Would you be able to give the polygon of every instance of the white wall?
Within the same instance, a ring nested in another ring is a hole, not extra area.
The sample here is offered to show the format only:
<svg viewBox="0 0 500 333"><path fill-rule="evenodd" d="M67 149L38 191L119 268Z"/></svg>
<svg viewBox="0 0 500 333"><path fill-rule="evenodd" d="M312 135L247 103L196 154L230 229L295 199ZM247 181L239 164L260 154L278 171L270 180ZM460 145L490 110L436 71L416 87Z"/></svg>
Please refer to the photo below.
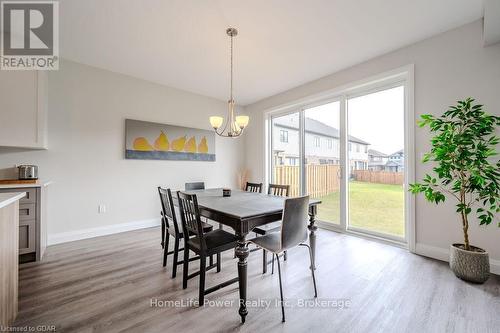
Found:
<svg viewBox="0 0 500 333"><path fill-rule="evenodd" d="M74 239L74 232L79 230L154 219L158 218L160 208L156 187L160 185L180 190L186 181L205 181L208 187L236 186L238 172L243 165L244 139L216 139L216 162L162 161L124 160L124 118L130 118L200 128L211 129L207 118L211 115L224 115L227 109L226 103L210 98L174 89L68 61L62 61L59 71L49 72L49 109L48 130L49 150L31 151L0 148L0 169L7 168L15 164L27 163L39 165L40 178L55 181L50 187L49 221L48 225L49 239L61 240L61 233L69 233ZM106 204L107 210L106 214L98 214L98 203Z"/></svg>
<svg viewBox="0 0 500 333"><path fill-rule="evenodd" d="M500 115L500 43L483 48L482 31L482 20L467 25L333 74L250 105L246 107L246 112L250 114L252 120L247 130L247 165L257 179L263 178L263 151L264 147L263 114L264 110L357 81L409 64L415 64L415 117L428 113L438 115L445 111L447 106L459 99L471 96L486 106L488 112ZM449 245L454 242L463 242L459 217L454 212L453 201L449 200L445 205L435 206L424 201L423 196L418 196L416 203L416 227L417 249L420 253L431 254L442 259L446 258ZM470 231L471 242L488 250L492 259L500 265L500 229L494 223L488 227L481 227L473 222ZM415 132L416 152L416 160L420 161L422 154L429 150L429 142L430 136L427 130L417 128ZM421 179L425 172L431 171L431 165L416 164L416 179Z"/></svg>

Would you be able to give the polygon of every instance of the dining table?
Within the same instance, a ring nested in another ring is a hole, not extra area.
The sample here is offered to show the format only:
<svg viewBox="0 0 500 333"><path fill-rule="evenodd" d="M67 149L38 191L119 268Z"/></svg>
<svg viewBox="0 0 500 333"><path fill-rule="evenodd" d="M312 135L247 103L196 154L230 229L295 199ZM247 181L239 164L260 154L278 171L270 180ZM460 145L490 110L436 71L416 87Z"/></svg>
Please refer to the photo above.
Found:
<svg viewBox="0 0 500 333"><path fill-rule="evenodd" d="M285 197L275 196L266 194L236 190L231 190L231 196L223 196L223 188L214 188L209 189L185 191L185 193L196 194L200 213L200 215L210 220L218 222L233 229L237 238L237 245L235 249L235 254L238 259L237 265L239 290L239 313L243 324L248 313L247 306L247 260L250 251L247 245L247 235L256 227L282 220ZM309 201L309 219L308 223L309 235L309 242L312 252L312 268L315 269L316 240L316 233L317 227L315 224L318 204L322 204L320 200L311 198Z"/></svg>

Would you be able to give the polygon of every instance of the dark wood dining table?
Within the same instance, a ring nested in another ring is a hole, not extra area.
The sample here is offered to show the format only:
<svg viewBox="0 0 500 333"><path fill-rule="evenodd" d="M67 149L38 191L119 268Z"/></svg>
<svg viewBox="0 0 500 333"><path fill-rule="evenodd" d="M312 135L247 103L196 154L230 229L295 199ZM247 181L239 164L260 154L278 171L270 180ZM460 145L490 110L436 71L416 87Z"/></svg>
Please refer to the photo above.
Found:
<svg viewBox="0 0 500 333"><path fill-rule="evenodd" d="M238 259L238 277L240 302L239 313L243 324L248 313L246 305L247 297L247 259L249 255L246 238L253 228L273 222L282 220L283 205L286 198L264 194L233 190L230 197L223 197L221 188L217 189L211 189L188 191L184 192L197 195L198 203L201 215L209 219L230 227L234 230L238 238L237 246L235 250L235 254ZM322 201L315 199L310 199L309 208L309 240L312 251L313 261L312 259L313 267L315 262L316 232L315 218L317 213L317 207Z"/></svg>

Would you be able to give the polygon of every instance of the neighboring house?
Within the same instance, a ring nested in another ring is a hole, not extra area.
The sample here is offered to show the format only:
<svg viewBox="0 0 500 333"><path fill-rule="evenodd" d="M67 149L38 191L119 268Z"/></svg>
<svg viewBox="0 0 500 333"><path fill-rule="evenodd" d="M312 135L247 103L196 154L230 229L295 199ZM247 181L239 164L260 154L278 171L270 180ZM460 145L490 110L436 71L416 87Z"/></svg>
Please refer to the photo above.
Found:
<svg viewBox="0 0 500 333"><path fill-rule="evenodd" d="M388 155L373 149L368 149L368 156L369 160L368 165L368 169L372 171L378 171L401 172L404 170L404 150L402 149L392 154Z"/></svg>
<svg viewBox="0 0 500 333"><path fill-rule="evenodd" d="M385 170L386 163L388 162L388 155L386 154L373 149L369 149L368 152L368 158L369 160L368 165L368 169L372 171L381 171Z"/></svg>
<svg viewBox="0 0 500 333"><path fill-rule="evenodd" d="M386 171L399 172L403 171L404 169L404 150L402 149L388 156L388 161L386 164Z"/></svg>
<svg viewBox="0 0 500 333"><path fill-rule="evenodd" d="M396 172L400 172L404 170L404 153L403 149L401 149L396 152L390 155L389 154L389 159L386 164L385 166L385 170L388 171Z"/></svg>
<svg viewBox="0 0 500 333"><path fill-rule="evenodd" d="M339 164L340 158L340 151L339 130L314 119L305 118L305 155L307 160L307 164ZM273 153L275 165L299 165L299 117L294 115L285 117L275 118L273 121ZM369 143L353 136L349 136L348 146L352 170L357 169L368 169L368 149Z"/></svg>

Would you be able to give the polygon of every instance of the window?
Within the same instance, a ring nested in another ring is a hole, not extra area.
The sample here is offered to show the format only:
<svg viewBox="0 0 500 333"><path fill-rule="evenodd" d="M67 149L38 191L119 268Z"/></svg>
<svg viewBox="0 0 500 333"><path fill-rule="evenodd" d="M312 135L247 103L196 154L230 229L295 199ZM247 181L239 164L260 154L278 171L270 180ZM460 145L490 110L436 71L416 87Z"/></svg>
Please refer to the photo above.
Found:
<svg viewBox="0 0 500 333"><path fill-rule="evenodd" d="M314 138L314 146L316 147L320 147L320 137L316 136Z"/></svg>
<svg viewBox="0 0 500 333"><path fill-rule="evenodd" d="M284 143L288 143L288 131L286 130L280 130L280 142Z"/></svg>
<svg viewBox="0 0 500 333"><path fill-rule="evenodd" d="M323 200L323 204L318 207L317 219L319 227L334 227L346 231L350 230L402 242L413 240L410 244L414 248L414 225L412 217L414 210L404 189L414 176L411 170L395 184L382 184L370 181L360 181L365 175L364 170L382 170L388 172L401 168L397 162L405 160L403 154L397 154L403 148L410 147L414 143L405 131L413 129L413 107L407 102L413 98L413 69L397 74L391 72L387 80L378 76L373 82L349 85L344 89L337 89L331 93L322 93L320 98L315 96L300 102L266 114L267 118L266 145L265 150L267 154L277 151L288 157L299 157L297 167L275 168L275 160L266 156L266 182L279 182L295 186L295 195L309 195ZM397 190L398 196L393 198L397 205L389 207L385 191L391 189ZM279 143L279 130L293 131L288 144ZM379 221L375 221L369 213L367 219L360 215L367 213L368 208L381 212ZM366 188L373 189L373 206L364 197ZM378 156L372 149L380 150L382 156ZM272 124L283 125L274 130ZM327 173L327 182L322 175ZM334 186L328 185L331 178ZM387 99L392 103L389 109ZM284 117L294 118L287 121Z"/></svg>

